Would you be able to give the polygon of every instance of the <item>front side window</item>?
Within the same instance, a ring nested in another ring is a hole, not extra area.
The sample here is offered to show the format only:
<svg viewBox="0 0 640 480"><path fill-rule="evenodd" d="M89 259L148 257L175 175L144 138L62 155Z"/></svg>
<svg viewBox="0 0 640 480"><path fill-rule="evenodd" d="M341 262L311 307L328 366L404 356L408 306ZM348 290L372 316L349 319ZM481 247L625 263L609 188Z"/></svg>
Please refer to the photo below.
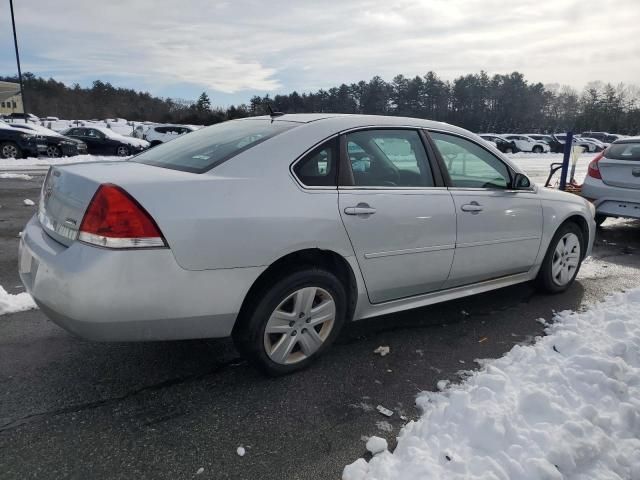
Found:
<svg viewBox="0 0 640 480"><path fill-rule="evenodd" d="M136 162L166 168L196 173L202 173L209 170L240 153L298 125L294 122L263 120L234 120L221 123L195 131L191 134L182 136L146 151L131 160Z"/></svg>
<svg viewBox="0 0 640 480"><path fill-rule="evenodd" d="M422 141L418 133L413 130L367 130L346 134L347 153L353 176L354 186L395 187L434 187L434 182Z"/></svg>
<svg viewBox="0 0 640 480"><path fill-rule="evenodd" d="M506 189L510 187L511 180L508 168L502 161L478 145L466 139L452 135L434 132L430 133L443 159L453 187L466 188L479 188Z"/></svg>
<svg viewBox="0 0 640 480"><path fill-rule="evenodd" d="M300 181L307 186L337 186L338 144L338 138L326 142L309 153L294 166L294 172Z"/></svg>

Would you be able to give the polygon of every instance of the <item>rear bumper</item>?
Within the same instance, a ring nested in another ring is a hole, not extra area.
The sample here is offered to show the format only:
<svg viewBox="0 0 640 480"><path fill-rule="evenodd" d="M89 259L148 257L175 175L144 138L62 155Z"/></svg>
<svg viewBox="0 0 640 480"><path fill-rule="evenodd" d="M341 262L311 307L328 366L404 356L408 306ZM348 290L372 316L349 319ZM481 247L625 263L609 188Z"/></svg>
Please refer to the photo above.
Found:
<svg viewBox="0 0 640 480"><path fill-rule="evenodd" d="M195 271L184 270L176 262L169 249L130 250L117 251L93 247L77 241L66 247L50 238L42 229L35 216L25 227L20 243L19 266L21 281L45 314L58 325L84 338L103 341L133 341L223 337L230 335L244 297L264 267Z"/></svg>
<svg viewBox="0 0 640 480"><path fill-rule="evenodd" d="M592 201L596 209L596 213L602 215L615 217L634 218L640 218L640 189L636 189L624 188L606 185L602 180L594 179L588 176L583 184L581 192L582 196Z"/></svg>

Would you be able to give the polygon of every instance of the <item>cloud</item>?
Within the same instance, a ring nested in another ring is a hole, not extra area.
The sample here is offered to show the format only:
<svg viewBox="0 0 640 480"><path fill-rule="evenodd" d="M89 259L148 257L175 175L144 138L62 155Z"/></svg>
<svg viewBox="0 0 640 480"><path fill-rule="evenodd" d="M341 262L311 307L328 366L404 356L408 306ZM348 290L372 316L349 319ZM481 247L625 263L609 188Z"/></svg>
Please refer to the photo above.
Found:
<svg viewBox="0 0 640 480"><path fill-rule="evenodd" d="M531 80L582 85L590 80L634 82L640 75L636 21L640 14L640 3L636 0L582 1L572 2L513 0L508 3L496 0L378 0L272 1L245 0L230 2L149 0L88 2L40 0L36 8L32 2L19 2L16 6L23 51L27 52L24 69L72 82L79 77L117 77L133 88L138 82L159 88L174 84L190 84L226 93L249 91L271 92L323 88L369 78L377 74L389 79L396 74L421 75L432 69L446 78L483 69L493 73L520 70Z"/></svg>

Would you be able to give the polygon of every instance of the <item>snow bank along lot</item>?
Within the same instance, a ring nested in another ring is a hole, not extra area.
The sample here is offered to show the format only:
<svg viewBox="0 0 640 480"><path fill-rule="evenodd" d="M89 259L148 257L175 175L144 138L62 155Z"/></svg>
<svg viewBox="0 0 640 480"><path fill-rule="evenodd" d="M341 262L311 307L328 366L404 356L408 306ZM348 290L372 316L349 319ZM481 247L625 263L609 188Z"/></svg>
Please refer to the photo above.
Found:
<svg viewBox="0 0 640 480"><path fill-rule="evenodd" d="M28 310L37 308L31 296L25 292L17 294L10 294L0 285L0 315Z"/></svg>
<svg viewBox="0 0 640 480"><path fill-rule="evenodd" d="M361 458L344 469L342 480L465 479L499 479L540 480L581 479L588 480L640 480L640 288L624 293L614 294L584 313L560 312L546 330L547 335L531 346L516 346L502 358L484 363L484 367L462 383L438 393L426 392L418 396L417 403L424 413L419 420L410 422L401 431L395 451L378 453L368 463Z"/></svg>

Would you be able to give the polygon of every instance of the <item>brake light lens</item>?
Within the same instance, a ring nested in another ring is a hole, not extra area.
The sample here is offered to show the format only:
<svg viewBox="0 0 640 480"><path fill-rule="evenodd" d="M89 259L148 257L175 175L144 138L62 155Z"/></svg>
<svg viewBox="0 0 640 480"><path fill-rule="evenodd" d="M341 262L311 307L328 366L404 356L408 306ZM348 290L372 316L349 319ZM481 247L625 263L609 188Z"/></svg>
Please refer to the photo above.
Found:
<svg viewBox="0 0 640 480"><path fill-rule="evenodd" d="M91 244L109 248L151 248L166 247L167 245L156 223L145 209L123 189L113 184L103 184L97 190L88 206L80 226L78 240Z"/></svg>
<svg viewBox="0 0 640 480"><path fill-rule="evenodd" d="M604 152L602 152L598 155L589 163L588 168L587 176L597 179L602 179L598 163L603 157L604 156Z"/></svg>

